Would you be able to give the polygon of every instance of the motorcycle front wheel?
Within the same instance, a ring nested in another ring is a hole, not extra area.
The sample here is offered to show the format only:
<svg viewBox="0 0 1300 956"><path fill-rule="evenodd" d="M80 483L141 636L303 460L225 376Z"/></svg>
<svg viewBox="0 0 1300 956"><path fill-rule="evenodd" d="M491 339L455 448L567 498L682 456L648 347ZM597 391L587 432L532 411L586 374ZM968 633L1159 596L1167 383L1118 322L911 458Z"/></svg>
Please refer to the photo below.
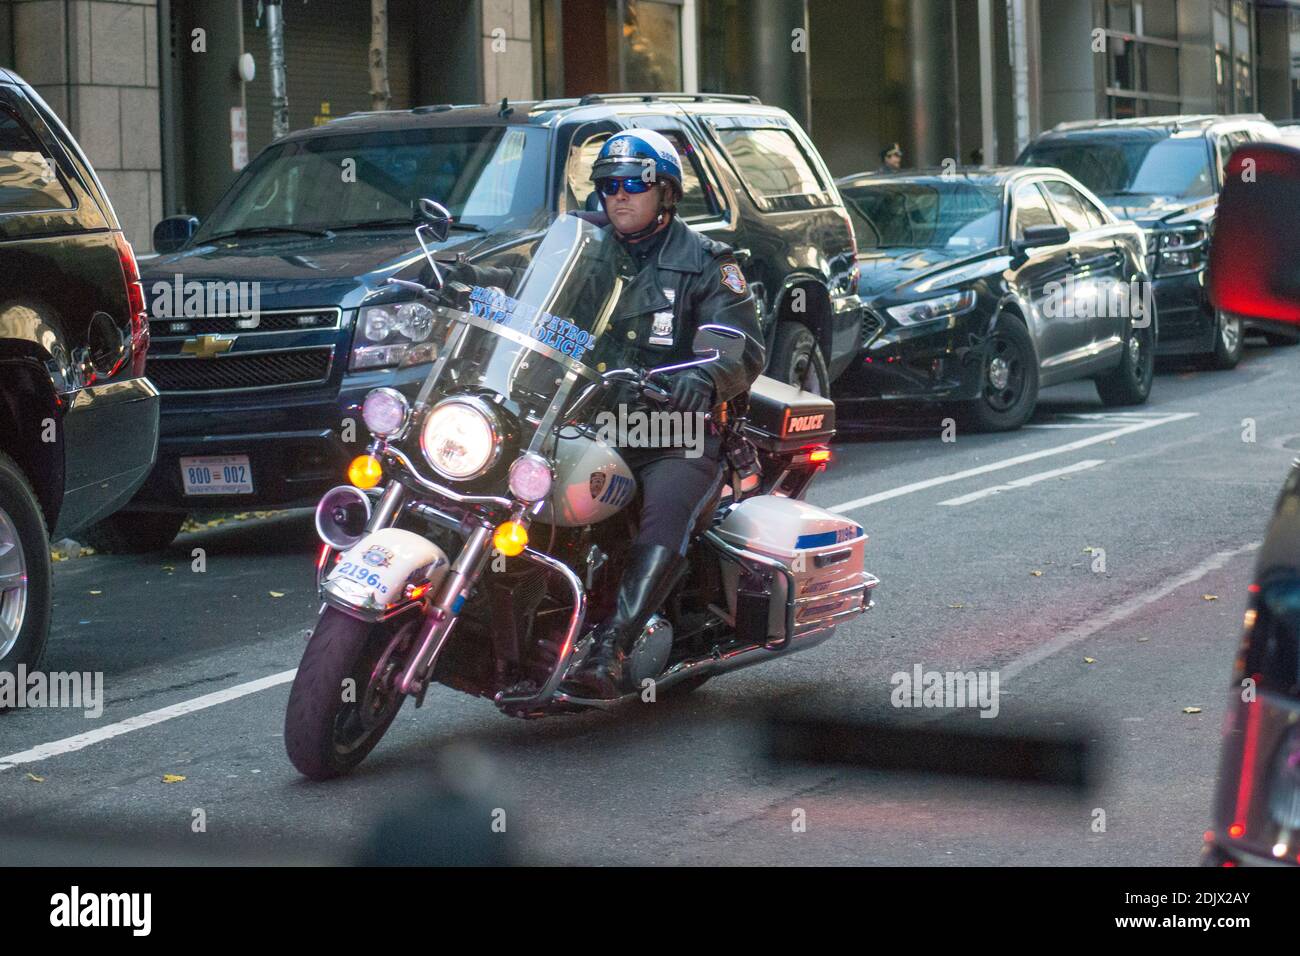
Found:
<svg viewBox="0 0 1300 956"><path fill-rule="evenodd" d="M319 617L292 685L285 720L285 746L291 762L300 773L312 780L325 780L347 773L363 760L383 736L400 709L405 696L391 689L419 623L418 617L410 616L398 625L364 623L330 606Z"/></svg>

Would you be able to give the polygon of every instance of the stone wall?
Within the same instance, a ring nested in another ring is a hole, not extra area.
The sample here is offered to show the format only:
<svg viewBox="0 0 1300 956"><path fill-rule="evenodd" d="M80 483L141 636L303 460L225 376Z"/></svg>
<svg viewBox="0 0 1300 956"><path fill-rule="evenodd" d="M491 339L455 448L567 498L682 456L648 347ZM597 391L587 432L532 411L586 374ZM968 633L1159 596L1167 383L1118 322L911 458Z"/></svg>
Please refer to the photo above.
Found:
<svg viewBox="0 0 1300 956"><path fill-rule="evenodd" d="M99 175L127 235L138 253L151 250L151 227L163 214L160 136L157 13L155 0L12 0L15 70L40 93L77 139Z"/></svg>

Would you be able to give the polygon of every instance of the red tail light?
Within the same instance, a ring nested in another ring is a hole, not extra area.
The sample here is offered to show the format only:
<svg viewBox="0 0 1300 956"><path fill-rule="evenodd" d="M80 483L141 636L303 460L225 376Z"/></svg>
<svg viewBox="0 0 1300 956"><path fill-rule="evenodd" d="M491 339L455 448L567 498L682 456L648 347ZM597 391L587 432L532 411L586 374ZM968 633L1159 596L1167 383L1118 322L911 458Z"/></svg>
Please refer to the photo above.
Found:
<svg viewBox="0 0 1300 956"><path fill-rule="evenodd" d="M831 449L824 445L815 445L802 448L791 458L791 464L797 465L802 464L825 465L831 460Z"/></svg>
<svg viewBox="0 0 1300 956"><path fill-rule="evenodd" d="M121 231L114 234L126 292L131 321L131 341L132 373L135 377L144 375L150 337L142 283L136 259L132 247Z"/></svg>

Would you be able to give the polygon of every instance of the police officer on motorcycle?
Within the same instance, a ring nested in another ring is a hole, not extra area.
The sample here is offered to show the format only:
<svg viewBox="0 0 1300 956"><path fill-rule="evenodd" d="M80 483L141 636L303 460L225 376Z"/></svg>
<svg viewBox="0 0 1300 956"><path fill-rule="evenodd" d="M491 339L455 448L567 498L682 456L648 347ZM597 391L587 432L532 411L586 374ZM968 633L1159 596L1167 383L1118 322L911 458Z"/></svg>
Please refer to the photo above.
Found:
<svg viewBox="0 0 1300 956"><path fill-rule="evenodd" d="M702 447L622 448L623 456L635 473L642 492L641 518L620 577L612 613L593 630L594 647L565 689L575 696L608 698L632 690L624 664L651 615L663 604L684 570L687 546L702 512L715 501L723 480L721 420L725 403L746 393L764 366L764 350L756 303L730 247L692 231L675 213L683 194L681 160L670 140L655 131L636 129L612 135L603 146L590 172L606 216L637 269L604 333L618 343L621 363L647 369L693 360L692 343L699 325L725 325L744 335L743 355L664 375L669 410L706 419ZM629 397L638 412L664 411L639 394Z"/></svg>

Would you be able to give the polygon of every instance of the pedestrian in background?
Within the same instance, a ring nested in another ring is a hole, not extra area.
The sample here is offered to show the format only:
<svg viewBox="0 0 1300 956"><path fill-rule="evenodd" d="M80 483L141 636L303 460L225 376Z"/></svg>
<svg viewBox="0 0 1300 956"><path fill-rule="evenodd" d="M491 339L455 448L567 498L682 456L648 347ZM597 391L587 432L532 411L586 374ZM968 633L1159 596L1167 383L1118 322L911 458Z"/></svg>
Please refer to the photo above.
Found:
<svg viewBox="0 0 1300 956"><path fill-rule="evenodd" d="M899 171L902 166L903 154L899 143L895 142L886 146L880 153L881 165L877 171L885 173Z"/></svg>

